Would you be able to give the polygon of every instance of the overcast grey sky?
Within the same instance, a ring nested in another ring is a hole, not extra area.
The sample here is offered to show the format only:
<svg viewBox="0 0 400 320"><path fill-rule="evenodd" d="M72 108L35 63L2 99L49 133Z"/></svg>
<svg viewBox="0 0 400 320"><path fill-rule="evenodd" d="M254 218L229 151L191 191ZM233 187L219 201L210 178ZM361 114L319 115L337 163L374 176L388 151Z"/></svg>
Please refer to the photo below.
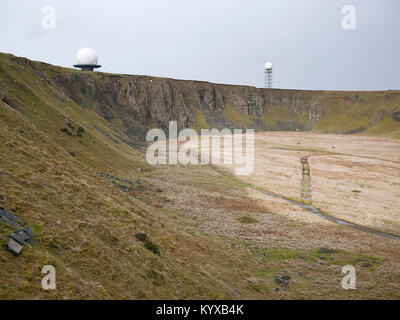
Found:
<svg viewBox="0 0 400 320"><path fill-rule="evenodd" d="M79 48L89 46L98 52L103 71L116 73L137 74L264 87L264 62L271 61L274 65L274 87L299 89L372 90L400 89L400 0L394 0L172 0L0 0L0 51L39 60L58 65L71 67L75 62L75 55ZM46 5L53 5L56 10L56 30L46 30L42 28L42 8ZM346 30L342 28L342 8L346 5L353 5L356 10L356 30Z"/></svg>

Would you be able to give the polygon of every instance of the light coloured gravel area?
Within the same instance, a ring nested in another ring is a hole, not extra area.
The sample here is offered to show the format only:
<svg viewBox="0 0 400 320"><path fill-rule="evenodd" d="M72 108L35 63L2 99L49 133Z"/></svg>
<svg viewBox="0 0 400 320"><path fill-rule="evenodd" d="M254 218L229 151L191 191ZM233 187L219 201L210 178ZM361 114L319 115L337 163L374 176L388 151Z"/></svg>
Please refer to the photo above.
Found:
<svg viewBox="0 0 400 320"><path fill-rule="evenodd" d="M276 193L294 198L300 198L301 180L302 176L300 158L308 155L311 169L311 178L313 189L312 195L314 205L339 218L382 231L400 235L400 141L382 138L374 138L359 136L332 135L309 133L298 133L267 132L255 134L255 164L253 173L248 176L240 176L242 180L267 189ZM225 165L220 167L234 174L233 166Z"/></svg>

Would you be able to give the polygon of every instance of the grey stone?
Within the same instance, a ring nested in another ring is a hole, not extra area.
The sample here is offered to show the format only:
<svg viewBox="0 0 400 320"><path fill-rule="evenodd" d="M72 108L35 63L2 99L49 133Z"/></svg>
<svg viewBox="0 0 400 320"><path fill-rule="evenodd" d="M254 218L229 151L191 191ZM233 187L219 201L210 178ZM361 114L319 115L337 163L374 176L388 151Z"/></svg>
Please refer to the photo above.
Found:
<svg viewBox="0 0 400 320"><path fill-rule="evenodd" d="M314 267L318 266L319 265L315 262L313 262L312 265Z"/></svg>
<svg viewBox="0 0 400 320"><path fill-rule="evenodd" d="M283 279L279 277L275 277L275 283L280 284L283 282Z"/></svg>
<svg viewBox="0 0 400 320"><path fill-rule="evenodd" d="M370 263L364 263L360 266L366 268L374 266Z"/></svg>
<svg viewBox="0 0 400 320"><path fill-rule="evenodd" d="M276 276L275 279L275 283L283 285L288 287L289 285L289 281L284 279L281 277Z"/></svg>
<svg viewBox="0 0 400 320"><path fill-rule="evenodd" d="M306 279L310 279L310 276L308 275L305 276Z"/></svg>
<svg viewBox="0 0 400 320"><path fill-rule="evenodd" d="M34 237L35 236L33 232L30 228L31 227L27 226L24 228L24 232L31 237Z"/></svg>
<svg viewBox="0 0 400 320"><path fill-rule="evenodd" d="M16 231L13 232L10 237L11 241L11 246L15 242L22 246L26 243L33 245L35 245L34 234L27 224L26 222L25 222L17 216L8 211L0 206L0 221L9 225L15 227Z"/></svg>
<svg viewBox="0 0 400 320"><path fill-rule="evenodd" d="M23 231L25 230L18 230L14 232L10 237L22 245L31 237Z"/></svg>
<svg viewBox="0 0 400 320"><path fill-rule="evenodd" d="M300 276L303 276L304 275L303 272L298 272L299 277Z"/></svg>
<svg viewBox="0 0 400 320"><path fill-rule="evenodd" d="M319 253L330 254L337 253L339 252L333 249L325 248L323 248L323 247L319 249Z"/></svg>
<svg viewBox="0 0 400 320"><path fill-rule="evenodd" d="M284 275L283 274L282 279L287 280L287 281L291 279L291 276L289 275Z"/></svg>
<svg viewBox="0 0 400 320"><path fill-rule="evenodd" d="M8 250L10 251L15 255L19 255L23 248L23 245L22 245L13 239L11 238L9 238L8 245Z"/></svg>
<svg viewBox="0 0 400 320"><path fill-rule="evenodd" d="M16 222L20 220L17 216L16 216L11 213L5 209L1 207L0 208L0 220L12 226L18 227L20 224Z"/></svg>

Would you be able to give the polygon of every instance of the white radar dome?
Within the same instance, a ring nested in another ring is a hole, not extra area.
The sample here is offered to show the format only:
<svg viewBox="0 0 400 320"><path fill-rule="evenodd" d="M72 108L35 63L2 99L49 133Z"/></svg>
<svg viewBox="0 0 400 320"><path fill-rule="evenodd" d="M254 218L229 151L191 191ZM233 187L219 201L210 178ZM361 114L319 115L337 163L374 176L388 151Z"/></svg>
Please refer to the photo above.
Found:
<svg viewBox="0 0 400 320"><path fill-rule="evenodd" d="M271 62L267 62L265 65L265 69L272 69L273 65Z"/></svg>
<svg viewBox="0 0 400 320"><path fill-rule="evenodd" d="M77 64L80 65L96 65L98 62L98 56L96 52L93 49L89 48L83 48L79 50L76 56Z"/></svg>

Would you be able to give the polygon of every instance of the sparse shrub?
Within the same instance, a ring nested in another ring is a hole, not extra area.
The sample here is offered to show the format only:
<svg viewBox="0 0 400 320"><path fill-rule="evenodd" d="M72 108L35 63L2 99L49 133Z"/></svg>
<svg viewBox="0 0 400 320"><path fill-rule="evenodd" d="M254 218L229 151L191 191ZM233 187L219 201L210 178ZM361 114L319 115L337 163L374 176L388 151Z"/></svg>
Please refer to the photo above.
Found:
<svg viewBox="0 0 400 320"><path fill-rule="evenodd" d="M70 123L67 123L67 125L69 128L69 129L65 127L59 130L70 136L75 136L82 137L84 132L85 132L84 127L83 129L80 125L75 131L75 127ZM71 131L69 130L70 128L71 130Z"/></svg>
<svg viewBox="0 0 400 320"><path fill-rule="evenodd" d="M144 244L145 248L157 255L161 255L160 254L159 246L152 241L148 236L147 234L143 233L138 233L134 235L136 236L135 237Z"/></svg>
<svg viewBox="0 0 400 320"><path fill-rule="evenodd" d="M144 242L148 239L148 238L147 234L143 233L138 233L136 234L135 235L135 236L139 241Z"/></svg>
<svg viewBox="0 0 400 320"><path fill-rule="evenodd" d="M63 128L59 130L62 132L63 132L68 135L71 136L74 134L67 129L69 128Z"/></svg>
<svg viewBox="0 0 400 320"><path fill-rule="evenodd" d="M255 219L251 217L245 216L242 217L237 220L241 223L246 224L258 223L256 222L259 222Z"/></svg>
<svg viewBox="0 0 400 320"><path fill-rule="evenodd" d="M83 137L82 136L84 132L84 129L83 128L79 126L79 128L77 130L77 134L75 134L79 137Z"/></svg>

